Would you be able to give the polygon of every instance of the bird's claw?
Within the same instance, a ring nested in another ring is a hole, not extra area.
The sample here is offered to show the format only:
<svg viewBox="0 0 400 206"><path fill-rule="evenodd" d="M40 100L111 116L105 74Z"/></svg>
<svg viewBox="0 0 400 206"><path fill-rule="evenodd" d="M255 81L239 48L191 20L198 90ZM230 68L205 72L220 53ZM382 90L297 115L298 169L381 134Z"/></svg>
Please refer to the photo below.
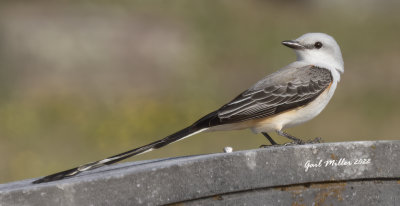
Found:
<svg viewBox="0 0 400 206"><path fill-rule="evenodd" d="M310 140L305 141L299 140L301 141L295 141L287 143L284 144L284 146L300 145L311 144L321 143L323 142L322 138L318 137Z"/></svg>
<svg viewBox="0 0 400 206"><path fill-rule="evenodd" d="M273 144L271 145L260 145L259 148L268 148L277 147L284 146L281 144Z"/></svg>
<svg viewBox="0 0 400 206"><path fill-rule="evenodd" d="M323 143L323 141L321 137L316 137L316 138L305 141L300 140L286 143L284 144L268 145L260 145L259 148L268 148L272 147L287 146L301 145L312 144Z"/></svg>
<svg viewBox="0 0 400 206"><path fill-rule="evenodd" d="M302 145L306 143L303 141L294 141L292 142L291 142L283 144L283 146L289 146L298 145Z"/></svg>
<svg viewBox="0 0 400 206"><path fill-rule="evenodd" d="M313 139L307 141L306 144L310 144L323 143L323 141L321 137L317 137Z"/></svg>

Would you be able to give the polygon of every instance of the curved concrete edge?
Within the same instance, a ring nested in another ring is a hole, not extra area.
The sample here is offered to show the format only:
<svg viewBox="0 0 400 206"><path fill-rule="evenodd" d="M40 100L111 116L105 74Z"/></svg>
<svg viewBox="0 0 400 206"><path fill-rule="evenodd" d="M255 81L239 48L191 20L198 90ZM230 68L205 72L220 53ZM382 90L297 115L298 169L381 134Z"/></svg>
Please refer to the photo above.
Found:
<svg viewBox="0 0 400 206"><path fill-rule="evenodd" d="M194 206L213 205L286 205L298 206L311 205L322 205L359 206L388 205L397 206L400 202L400 184L398 180L362 180L358 181L351 181L314 183L303 185L295 185L279 187L266 188L230 193L182 202L176 205Z"/></svg>
<svg viewBox="0 0 400 206"><path fill-rule="evenodd" d="M400 141L365 141L361 142L351 142L329 143L306 145L273 147L228 153L222 153L136 162L119 164L84 173L76 177L60 181L34 185L28 180L0 185L0 205L142 205L158 205L185 201L229 193L263 188L267 188L319 182L346 181L368 179L400 179L400 167L399 163L400 151Z"/></svg>

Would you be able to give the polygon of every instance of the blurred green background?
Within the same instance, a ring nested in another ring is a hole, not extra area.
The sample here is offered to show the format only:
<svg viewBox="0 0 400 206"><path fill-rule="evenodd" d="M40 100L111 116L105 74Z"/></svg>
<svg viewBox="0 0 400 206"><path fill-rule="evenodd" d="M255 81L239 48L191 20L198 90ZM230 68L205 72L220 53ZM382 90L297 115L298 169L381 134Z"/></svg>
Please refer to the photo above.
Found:
<svg viewBox="0 0 400 206"><path fill-rule="evenodd" d="M345 72L332 100L326 109L316 119L287 131L302 138L323 137L326 142L389 139L399 139L400 107L400 26L399 1L334 1L228 1L143 0L83 1L1 1L0 8L0 183L27 178L38 177L100 159L157 140L186 126L222 105L263 77L284 66L295 59L294 52L280 44L281 40L294 39L306 32L325 32L335 37L341 47L345 63ZM256 148L266 142L265 138L247 131L241 131L200 134L150 153L129 159L129 161L176 156L221 152L223 147L231 146L236 150ZM273 134L280 144L288 141Z"/></svg>

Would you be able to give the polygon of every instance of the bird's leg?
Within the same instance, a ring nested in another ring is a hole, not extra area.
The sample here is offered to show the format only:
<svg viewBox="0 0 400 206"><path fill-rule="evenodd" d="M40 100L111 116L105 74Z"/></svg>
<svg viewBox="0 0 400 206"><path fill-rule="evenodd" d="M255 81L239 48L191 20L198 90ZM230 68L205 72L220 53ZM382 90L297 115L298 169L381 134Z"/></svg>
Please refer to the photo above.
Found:
<svg viewBox="0 0 400 206"><path fill-rule="evenodd" d="M296 144L300 145L306 143L300 139L293 136L281 130L278 130L276 131L278 135L282 136L294 141L292 144Z"/></svg>
<svg viewBox="0 0 400 206"><path fill-rule="evenodd" d="M264 132L261 133L268 139L268 140L271 144L272 145L278 145L272 138L268 133Z"/></svg>
<svg viewBox="0 0 400 206"><path fill-rule="evenodd" d="M272 144L270 145L261 145L260 148L262 147L275 146L280 145L276 143L268 133L264 132L261 133L267 138L267 140Z"/></svg>

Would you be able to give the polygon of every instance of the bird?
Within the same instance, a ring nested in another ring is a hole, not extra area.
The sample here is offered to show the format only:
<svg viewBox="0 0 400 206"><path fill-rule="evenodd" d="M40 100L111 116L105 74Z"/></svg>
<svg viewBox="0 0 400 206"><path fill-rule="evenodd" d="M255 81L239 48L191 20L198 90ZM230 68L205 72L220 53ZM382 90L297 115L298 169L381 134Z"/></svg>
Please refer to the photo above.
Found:
<svg viewBox="0 0 400 206"><path fill-rule="evenodd" d="M187 127L161 139L148 144L104 159L79 166L75 168L60 172L35 180L34 184L49 182L71 177L83 172L118 162L127 158L157 149L202 132L249 129L256 133L262 133L272 145L278 145L268 133L274 132L293 141L294 144L304 144L304 141L283 131L283 129L293 127L310 120L317 116L326 106L332 97L342 74L344 70L344 64L340 48L335 39L326 33L306 33L294 40L286 40L281 43L294 51L297 57L295 61L265 77L243 92L235 98L218 109L206 115Z"/></svg>

